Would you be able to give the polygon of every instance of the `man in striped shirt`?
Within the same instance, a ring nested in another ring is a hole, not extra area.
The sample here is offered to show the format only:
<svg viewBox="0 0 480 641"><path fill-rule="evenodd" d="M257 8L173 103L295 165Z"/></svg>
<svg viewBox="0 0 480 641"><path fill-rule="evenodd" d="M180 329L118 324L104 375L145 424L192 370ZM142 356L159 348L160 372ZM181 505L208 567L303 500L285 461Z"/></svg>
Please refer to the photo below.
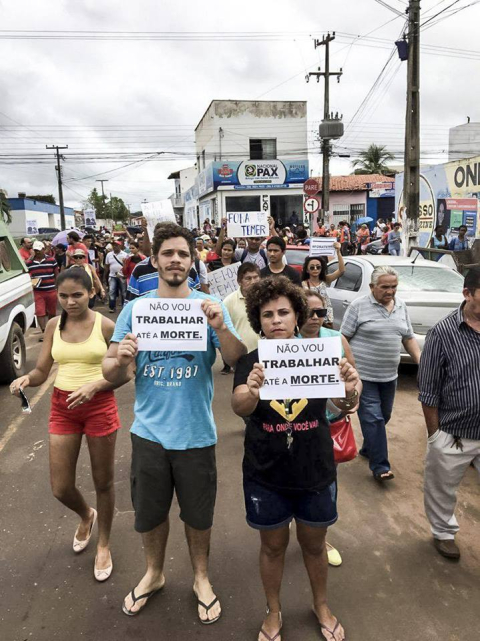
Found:
<svg viewBox="0 0 480 641"><path fill-rule="evenodd" d="M391 266L380 266L373 271L370 285L371 293L354 300L347 309L340 330L350 343L358 371L363 384L363 389L358 411L364 442L360 454L369 459L369 465L375 479L381 482L393 479L394 475L390 468L387 440L386 425L390 419L394 402L402 345L416 364L420 358L420 349L415 338L405 303L396 297L398 282L398 273Z"/></svg>
<svg viewBox="0 0 480 641"><path fill-rule="evenodd" d="M472 463L480 474L480 266L469 270L464 282L463 293L465 300L460 307L434 326L427 335L419 370L419 396L425 417L428 439L425 467L424 496L426 514L430 524L436 549L442 556L455 559L460 558L460 551L455 541L455 536L459 529L455 513L457 490L468 468Z"/></svg>
<svg viewBox="0 0 480 641"><path fill-rule="evenodd" d="M45 245L40 241L35 241L33 245L34 257L26 262L32 282L34 291L35 307L35 312L39 326L42 332L42 336L39 341L43 341L43 335L47 321L56 315L57 299L55 287L56 278L58 274L58 266L56 260L51 257L45 257Z"/></svg>

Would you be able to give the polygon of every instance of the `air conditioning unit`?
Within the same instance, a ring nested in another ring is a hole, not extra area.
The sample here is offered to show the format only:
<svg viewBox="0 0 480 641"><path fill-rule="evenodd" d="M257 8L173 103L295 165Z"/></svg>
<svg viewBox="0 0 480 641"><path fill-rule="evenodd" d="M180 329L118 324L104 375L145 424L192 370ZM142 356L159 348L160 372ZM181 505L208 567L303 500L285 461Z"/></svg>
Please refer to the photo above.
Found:
<svg viewBox="0 0 480 641"><path fill-rule="evenodd" d="M341 138L344 134L344 125L342 121L337 118L331 119L323 120L319 129L320 139L336 139Z"/></svg>

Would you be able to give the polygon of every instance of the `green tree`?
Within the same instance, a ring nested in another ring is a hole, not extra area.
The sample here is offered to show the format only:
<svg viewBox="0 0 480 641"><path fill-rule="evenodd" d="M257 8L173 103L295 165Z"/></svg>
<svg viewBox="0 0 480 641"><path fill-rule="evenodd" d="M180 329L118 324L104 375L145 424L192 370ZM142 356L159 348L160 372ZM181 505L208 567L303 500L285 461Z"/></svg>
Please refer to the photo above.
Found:
<svg viewBox="0 0 480 641"><path fill-rule="evenodd" d="M116 222L123 222L127 220L129 216L129 211L124 202L121 198L113 196L107 205L109 213L109 217Z"/></svg>
<svg viewBox="0 0 480 641"><path fill-rule="evenodd" d="M11 209L7 199L6 198L6 193L0 188L0 211L2 218L7 224L11 223L12 219L11 214Z"/></svg>
<svg viewBox="0 0 480 641"><path fill-rule="evenodd" d="M389 161L394 160L394 155L387 151L386 146L378 146L372 143L367 150L359 153L359 157L352 162L352 166L355 168L354 173L358 175L369 174L390 174L395 173L385 164Z"/></svg>
<svg viewBox="0 0 480 641"><path fill-rule="evenodd" d="M56 205L56 201L55 197L51 194L49 195L28 195L27 198L29 199L36 200L41 202L48 203L54 205Z"/></svg>
<svg viewBox="0 0 480 641"><path fill-rule="evenodd" d="M93 188L85 204L87 206L89 205L95 209L97 219L104 219L107 217L106 212L106 196L105 199L102 195L98 194L97 189Z"/></svg>

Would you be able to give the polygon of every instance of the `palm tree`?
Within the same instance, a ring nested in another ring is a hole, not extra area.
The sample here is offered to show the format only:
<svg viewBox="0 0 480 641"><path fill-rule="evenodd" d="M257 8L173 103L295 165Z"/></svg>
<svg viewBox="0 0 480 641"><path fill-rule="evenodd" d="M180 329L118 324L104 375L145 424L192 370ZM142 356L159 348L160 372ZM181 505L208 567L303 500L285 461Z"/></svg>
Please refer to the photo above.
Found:
<svg viewBox="0 0 480 641"><path fill-rule="evenodd" d="M3 220L8 224L12 221L10 210L10 206L6 198L6 193L0 188L0 213Z"/></svg>
<svg viewBox="0 0 480 641"><path fill-rule="evenodd" d="M394 155L387 151L385 146L378 146L372 143L367 150L359 153L360 158L354 160L352 164L355 169L354 174L383 174L392 173L392 170L385 163L394 159Z"/></svg>

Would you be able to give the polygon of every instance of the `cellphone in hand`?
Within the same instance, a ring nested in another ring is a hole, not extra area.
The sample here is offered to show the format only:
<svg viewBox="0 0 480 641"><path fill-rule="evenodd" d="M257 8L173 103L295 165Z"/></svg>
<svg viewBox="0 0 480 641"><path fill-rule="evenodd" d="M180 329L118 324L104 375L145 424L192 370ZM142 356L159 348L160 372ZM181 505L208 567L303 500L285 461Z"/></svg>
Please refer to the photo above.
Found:
<svg viewBox="0 0 480 641"><path fill-rule="evenodd" d="M22 389L19 390L22 406L22 413L29 414L32 412L28 399L26 395Z"/></svg>

